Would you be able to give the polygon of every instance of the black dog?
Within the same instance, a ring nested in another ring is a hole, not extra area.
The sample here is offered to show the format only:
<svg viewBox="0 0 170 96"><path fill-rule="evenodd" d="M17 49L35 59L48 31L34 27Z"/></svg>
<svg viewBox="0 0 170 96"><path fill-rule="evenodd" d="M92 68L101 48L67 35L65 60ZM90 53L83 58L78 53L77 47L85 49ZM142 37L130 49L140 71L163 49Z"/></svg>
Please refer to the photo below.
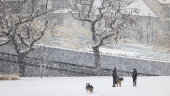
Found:
<svg viewBox="0 0 170 96"><path fill-rule="evenodd" d="M86 92L90 91L88 92L93 93L93 89L94 89L92 85L89 84L91 83L86 83Z"/></svg>

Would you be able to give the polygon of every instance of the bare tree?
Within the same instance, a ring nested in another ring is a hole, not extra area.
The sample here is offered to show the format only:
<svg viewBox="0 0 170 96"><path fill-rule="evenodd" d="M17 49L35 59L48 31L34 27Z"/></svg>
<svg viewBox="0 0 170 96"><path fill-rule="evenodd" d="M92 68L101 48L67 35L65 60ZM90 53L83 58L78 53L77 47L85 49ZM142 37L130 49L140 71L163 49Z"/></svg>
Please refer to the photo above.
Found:
<svg viewBox="0 0 170 96"><path fill-rule="evenodd" d="M41 6L42 5L38 3L41 1L37 0L18 0L14 2L10 1L6 1L0 0L0 38L3 38L2 43L1 41L0 46L9 44L8 45L12 46L16 53L18 57L19 69L20 76L23 77L25 76L25 62L24 60L26 56L29 52L34 50L34 44L40 40L44 35L44 33L47 27L47 22L46 20L44 24L41 25L45 27L43 29L42 26L40 31L38 28L38 24L36 24L35 19L44 15L47 14L47 6L48 0L46 0L44 4L45 6L44 10L40 10Z"/></svg>
<svg viewBox="0 0 170 96"><path fill-rule="evenodd" d="M70 3L71 9L71 11L69 7L68 9L69 11L75 20L85 21L90 23L90 30L92 34L92 38L93 42L92 48L94 53L95 64L97 75L100 75L101 65L100 54L99 49L102 45L103 46L105 40L111 37L115 36L115 38L118 38L118 34L125 28L125 24L128 23L133 22L134 24L134 21L130 16L131 13L137 13L137 9L135 8L126 8L135 0L72 0L71 5ZM106 23L106 20L109 26L109 28L101 28L100 32L96 30L97 26L96 25L99 21L103 23L105 21ZM108 18L106 19L104 18Z"/></svg>

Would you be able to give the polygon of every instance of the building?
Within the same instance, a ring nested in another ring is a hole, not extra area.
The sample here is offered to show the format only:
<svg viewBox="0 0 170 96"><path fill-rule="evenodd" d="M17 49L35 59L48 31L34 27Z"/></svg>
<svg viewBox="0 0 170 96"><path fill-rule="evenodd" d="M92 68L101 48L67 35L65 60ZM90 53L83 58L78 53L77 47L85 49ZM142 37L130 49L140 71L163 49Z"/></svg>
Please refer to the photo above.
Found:
<svg viewBox="0 0 170 96"><path fill-rule="evenodd" d="M158 23L160 27L158 31L158 35L165 35L170 33L170 0L144 0L145 2L153 11L159 18L159 21L161 22Z"/></svg>
<svg viewBox="0 0 170 96"><path fill-rule="evenodd" d="M145 2L153 11L158 17L159 18L158 20L159 22L157 23L158 27L157 34L156 38L155 43L156 46L165 47L169 48L170 46L170 37L169 39L170 35L170 0L144 0Z"/></svg>
<svg viewBox="0 0 170 96"><path fill-rule="evenodd" d="M132 14L132 16L135 20L137 22L137 26L129 24L127 28L120 34L122 38L136 42L146 44L152 44L157 35L159 28L159 18L151 8L142 0L137 0L137 2L131 4L130 7L135 7L140 9L139 14ZM57 25L72 28L70 29L76 30L74 29L81 31L87 31L87 34L91 34L90 32L89 23L87 22L82 21L74 20L67 10L61 10L61 12L57 10L62 8L62 7L58 5L60 5L68 3L68 1L66 0L51 0L51 10L54 10L54 12L56 15L60 13L62 13L65 15L61 16L52 16L58 18L52 21L52 22L56 24ZM107 26L106 21L105 23L104 20L100 22L99 21L96 27L101 28L107 28ZM86 38L91 39L91 35L90 37L86 37Z"/></svg>
<svg viewBox="0 0 170 96"><path fill-rule="evenodd" d="M48 37L49 41L48 43L49 45L49 42L61 42L61 40L63 45L65 41L69 43L77 40L77 42L82 41L81 39L87 41L91 40L91 35L89 23L87 22L75 20L69 13L65 7L65 4L68 4L68 0L48 0L48 10L54 11L53 12L53 14L51 14L47 17L52 21L50 21L50 25L57 25L57 28L53 30L53 28L49 29L48 31L49 33L47 37L46 35L46 40ZM137 22L137 26L129 24L127 28L123 31L121 32L120 36L128 41L129 40L140 43L147 44L152 44L155 38L157 38L157 34L159 33L160 35L160 30L162 31L170 29L169 25L169 22L167 18L166 18L165 19L163 15L156 14L159 13L161 13L161 11L158 12L159 8L157 8L157 11L154 11L154 5L153 8L148 5L153 2L149 2L155 0L137 0L138 2L133 3L129 6L132 7L137 7L140 9L139 14L132 14L132 16L135 20ZM96 27L101 28L108 28L106 22L102 21L100 23L99 21ZM43 0L40 2L40 6L39 9L43 11L46 6L45 5L45 0ZM27 6L24 6L25 10L23 13L27 13L31 10L30 9L29 5L25 5ZM13 2L19 2L16 0L4 0L4 2L9 2L11 3L6 5L10 6ZM161 3L160 0L158 1L156 0L159 5L162 6L167 6L167 4ZM160 10L166 9L168 7L160 7ZM40 19L42 18L37 18L38 21L44 21ZM10 8L14 10L16 9L14 8ZM160 15L162 19L160 21ZM169 15L167 14L166 14L166 17ZM160 24L159 22L162 20L162 21ZM68 37L72 37L73 38L68 38ZM160 27L160 25L162 26L164 27ZM61 34L60 35L60 36L57 35Z"/></svg>

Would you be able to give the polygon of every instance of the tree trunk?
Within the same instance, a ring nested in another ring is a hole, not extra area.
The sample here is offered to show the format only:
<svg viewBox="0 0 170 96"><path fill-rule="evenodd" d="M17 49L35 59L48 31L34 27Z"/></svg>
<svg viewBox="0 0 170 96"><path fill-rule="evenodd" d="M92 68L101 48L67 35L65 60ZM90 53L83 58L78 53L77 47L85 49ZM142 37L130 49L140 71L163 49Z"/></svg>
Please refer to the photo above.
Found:
<svg viewBox="0 0 170 96"><path fill-rule="evenodd" d="M101 75L101 71L100 73L101 67L101 62L100 58L99 47L93 47L94 57L95 61L96 73L97 76Z"/></svg>
<svg viewBox="0 0 170 96"><path fill-rule="evenodd" d="M96 70L96 74L97 76L101 75L101 71L100 73L101 67L101 62L100 58L99 47L92 47L94 54L95 64ZM95 34L96 34L95 27L95 22L92 22L91 26L92 38L94 45L97 43L97 38Z"/></svg>
<svg viewBox="0 0 170 96"><path fill-rule="evenodd" d="M24 60L25 56L21 54L21 56L19 53L18 57L19 69L20 78L21 77L25 77L25 61Z"/></svg>
<svg viewBox="0 0 170 96"><path fill-rule="evenodd" d="M97 38L95 34L96 34L95 25L95 23L93 21L91 25L92 38L94 44L98 43L97 42Z"/></svg>

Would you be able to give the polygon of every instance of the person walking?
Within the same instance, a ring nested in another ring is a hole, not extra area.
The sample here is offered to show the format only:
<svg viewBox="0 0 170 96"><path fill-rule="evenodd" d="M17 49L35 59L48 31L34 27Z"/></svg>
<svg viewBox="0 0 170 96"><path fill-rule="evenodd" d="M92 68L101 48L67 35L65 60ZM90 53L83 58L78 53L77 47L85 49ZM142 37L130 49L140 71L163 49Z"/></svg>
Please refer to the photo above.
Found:
<svg viewBox="0 0 170 96"><path fill-rule="evenodd" d="M132 75L133 83L133 87L136 87L137 83L137 71L134 67Z"/></svg>
<svg viewBox="0 0 170 96"><path fill-rule="evenodd" d="M118 77L117 72L117 68L115 67L112 74L113 80L113 86L111 87L117 87L114 85L116 85Z"/></svg>

